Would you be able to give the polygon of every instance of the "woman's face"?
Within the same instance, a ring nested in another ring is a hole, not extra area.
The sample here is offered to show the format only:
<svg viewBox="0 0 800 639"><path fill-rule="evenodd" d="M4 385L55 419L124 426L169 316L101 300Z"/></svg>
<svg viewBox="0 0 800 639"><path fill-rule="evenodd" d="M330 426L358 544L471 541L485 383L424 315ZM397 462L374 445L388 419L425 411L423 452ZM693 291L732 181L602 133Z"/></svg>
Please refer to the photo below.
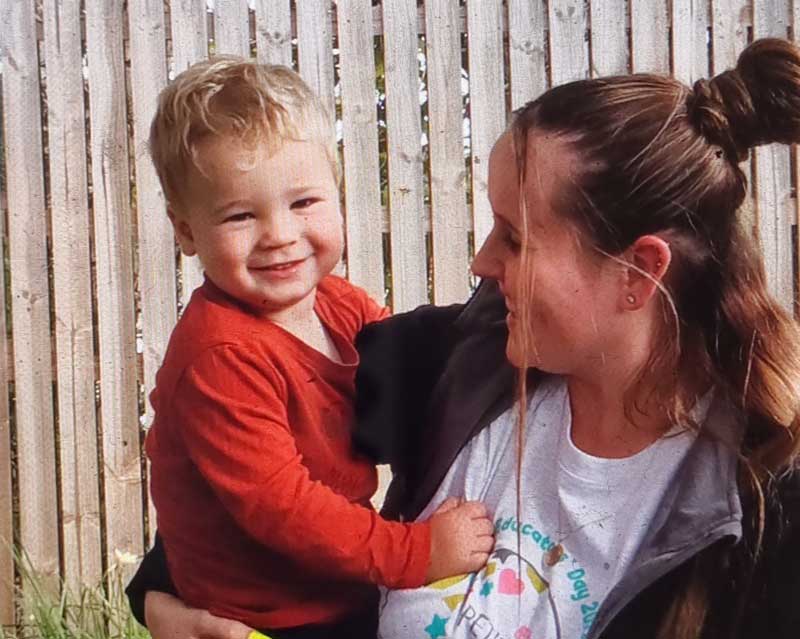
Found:
<svg viewBox="0 0 800 639"><path fill-rule="evenodd" d="M523 272L522 261L524 234L515 158L511 134L506 133L497 142L490 156L488 194L494 216L493 228L473 261L472 270L476 275L497 280L505 297L509 332L506 357L516 366L528 365L552 373L570 374L605 366L623 336L618 334L621 323L617 321L622 270L613 260L605 258L581 241L575 227L554 209L555 197L561 188L572 188L570 178L577 159L563 140L534 131L529 134L528 141L525 193L527 212L527 272ZM530 282L528 300L519 286L524 277ZM523 324L523 309L527 310L527 321Z"/></svg>

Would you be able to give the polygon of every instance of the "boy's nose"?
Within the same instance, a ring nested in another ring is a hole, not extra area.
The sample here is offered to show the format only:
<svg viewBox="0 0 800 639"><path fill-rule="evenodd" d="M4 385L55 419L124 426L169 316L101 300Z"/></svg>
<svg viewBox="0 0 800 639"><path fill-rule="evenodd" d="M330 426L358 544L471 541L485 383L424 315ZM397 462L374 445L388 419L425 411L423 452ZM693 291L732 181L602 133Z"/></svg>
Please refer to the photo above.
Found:
<svg viewBox="0 0 800 639"><path fill-rule="evenodd" d="M280 211L271 213L265 217L261 222L259 230L259 244L264 247L269 248L283 246L295 242L299 236L299 224L296 216L290 211Z"/></svg>

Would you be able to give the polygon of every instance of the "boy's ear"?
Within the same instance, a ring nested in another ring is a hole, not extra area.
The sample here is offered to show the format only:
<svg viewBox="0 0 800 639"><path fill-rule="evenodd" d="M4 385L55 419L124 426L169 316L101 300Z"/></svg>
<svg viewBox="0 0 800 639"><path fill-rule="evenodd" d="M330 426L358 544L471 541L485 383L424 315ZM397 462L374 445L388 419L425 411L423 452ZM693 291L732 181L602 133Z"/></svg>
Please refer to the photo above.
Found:
<svg viewBox="0 0 800 639"><path fill-rule="evenodd" d="M175 235L183 253L188 256L192 256L196 254L193 236L191 228L184 215L178 213L172 205L168 205L167 213L173 227Z"/></svg>

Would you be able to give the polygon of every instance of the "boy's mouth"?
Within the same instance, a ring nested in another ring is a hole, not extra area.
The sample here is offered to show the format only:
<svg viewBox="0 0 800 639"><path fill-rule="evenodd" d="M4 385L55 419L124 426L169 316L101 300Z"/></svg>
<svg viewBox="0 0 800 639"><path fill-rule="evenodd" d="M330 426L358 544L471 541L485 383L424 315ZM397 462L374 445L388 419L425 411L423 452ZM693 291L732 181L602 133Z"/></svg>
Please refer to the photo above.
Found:
<svg viewBox="0 0 800 639"><path fill-rule="evenodd" d="M301 259L265 265L249 267L251 271L254 271L268 274L281 275L290 275L308 258L301 258Z"/></svg>

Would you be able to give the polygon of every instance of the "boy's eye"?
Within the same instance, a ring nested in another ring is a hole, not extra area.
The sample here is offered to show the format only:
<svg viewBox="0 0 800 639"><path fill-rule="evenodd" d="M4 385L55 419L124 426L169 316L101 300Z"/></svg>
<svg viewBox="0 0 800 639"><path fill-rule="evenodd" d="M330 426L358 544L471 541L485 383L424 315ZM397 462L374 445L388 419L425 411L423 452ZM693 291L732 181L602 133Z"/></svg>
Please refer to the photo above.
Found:
<svg viewBox="0 0 800 639"><path fill-rule="evenodd" d="M241 212L229 215L222 221L227 222L238 222L246 220L254 216L251 212L247 211L248 212Z"/></svg>
<svg viewBox="0 0 800 639"><path fill-rule="evenodd" d="M291 206L292 209L303 209L308 208L314 204L319 201L319 198L311 197L307 197L309 198L304 198L294 201Z"/></svg>

